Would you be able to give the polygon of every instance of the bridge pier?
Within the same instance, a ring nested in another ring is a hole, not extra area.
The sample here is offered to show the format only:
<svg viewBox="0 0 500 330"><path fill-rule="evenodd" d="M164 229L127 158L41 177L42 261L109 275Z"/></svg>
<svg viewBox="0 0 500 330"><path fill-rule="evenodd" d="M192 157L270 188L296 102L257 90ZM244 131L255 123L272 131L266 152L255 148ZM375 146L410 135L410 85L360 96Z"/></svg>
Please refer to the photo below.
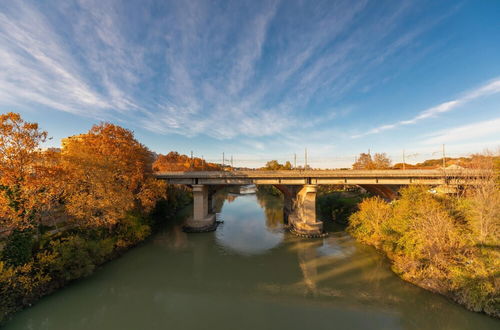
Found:
<svg viewBox="0 0 500 330"><path fill-rule="evenodd" d="M302 187L299 185L274 185L275 188L279 190L282 194L284 203L283 208L283 214L284 224L289 225L289 218L292 213L294 209L294 203L298 192Z"/></svg>
<svg viewBox="0 0 500 330"><path fill-rule="evenodd" d="M193 195L193 214L192 218L189 218L187 222L186 227L189 231L201 231L199 232L214 230L216 226L215 223L215 214L211 213L211 208L209 204L210 199L209 196L209 191L207 185L192 185Z"/></svg>
<svg viewBox="0 0 500 330"><path fill-rule="evenodd" d="M308 184L301 187L301 188L296 195L293 202L293 210L288 217L288 221L294 232L300 235L311 237L321 236L323 233L323 223L316 218L316 201L317 185ZM285 206L286 208L286 201Z"/></svg>

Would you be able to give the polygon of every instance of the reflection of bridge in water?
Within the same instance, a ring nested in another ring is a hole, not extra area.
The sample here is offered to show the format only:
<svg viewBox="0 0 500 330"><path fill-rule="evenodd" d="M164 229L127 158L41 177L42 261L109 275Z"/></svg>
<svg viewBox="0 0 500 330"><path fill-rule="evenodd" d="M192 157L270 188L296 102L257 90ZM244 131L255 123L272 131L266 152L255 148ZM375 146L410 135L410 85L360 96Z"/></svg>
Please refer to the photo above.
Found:
<svg viewBox="0 0 500 330"><path fill-rule="evenodd" d="M273 185L283 193L285 219L291 226L294 231L300 234L310 236L320 235L323 231L323 222L316 220L316 193L318 185L355 185L360 186L370 192L389 200L393 199L397 196L397 192L401 186L414 185L442 186L449 190L453 190L468 183L469 179L480 176L481 172L465 172L461 170L331 170L293 171L207 171L173 172L156 173L156 177L172 184L183 184L192 186L194 202L193 218L187 223L190 227L202 231L209 230L214 227L215 217L212 210L211 199L215 187L231 185Z"/></svg>

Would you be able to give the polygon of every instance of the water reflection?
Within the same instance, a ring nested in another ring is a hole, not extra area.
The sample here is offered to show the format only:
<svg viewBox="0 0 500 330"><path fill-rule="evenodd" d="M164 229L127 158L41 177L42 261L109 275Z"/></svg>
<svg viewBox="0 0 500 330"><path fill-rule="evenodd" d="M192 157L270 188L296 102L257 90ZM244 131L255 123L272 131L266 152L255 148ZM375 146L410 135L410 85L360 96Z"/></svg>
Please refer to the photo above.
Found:
<svg viewBox="0 0 500 330"><path fill-rule="evenodd" d="M244 195L234 199L234 195L229 195L231 203L224 204L222 212L222 218L224 222L216 231L216 236L217 244L229 252L235 252L244 255L252 255L264 253L269 250L275 247L283 241L284 233L281 217L281 224L274 215L269 218L265 217L265 209L256 212L255 206L257 199L255 195ZM271 221L266 221L266 219L271 219Z"/></svg>
<svg viewBox="0 0 500 330"><path fill-rule="evenodd" d="M283 201L282 197L273 196L262 192L262 190L257 190L255 195L257 199L258 203L265 212L265 219L268 230L282 230L284 226L283 215L284 215L283 210Z"/></svg>

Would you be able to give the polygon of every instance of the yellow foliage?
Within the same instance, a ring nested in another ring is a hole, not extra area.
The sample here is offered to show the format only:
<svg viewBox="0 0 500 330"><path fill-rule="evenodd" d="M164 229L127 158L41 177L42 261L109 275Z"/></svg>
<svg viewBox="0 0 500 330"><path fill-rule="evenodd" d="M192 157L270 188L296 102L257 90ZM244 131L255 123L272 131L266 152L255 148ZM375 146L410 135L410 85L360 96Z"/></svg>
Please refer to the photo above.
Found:
<svg viewBox="0 0 500 330"><path fill-rule="evenodd" d="M7 113L0 116L0 220L4 226L21 229L35 225L41 219L42 215L52 211L62 193L59 177L61 169L57 158L57 154L49 152L40 152L39 145L46 140L47 132L39 130L38 124L26 122L17 113Z"/></svg>
<svg viewBox="0 0 500 330"><path fill-rule="evenodd" d="M433 195L423 187L408 187L401 190L401 198L389 204L375 197L361 202L359 211L351 216L348 230L359 240L385 250L393 263L393 269L404 279L427 289L447 295L472 310L485 312L499 317L500 283L497 274L500 267L500 254L497 250L499 243L494 224L498 222L496 207L488 204L486 200L497 201L492 197L496 192L486 185L472 187L467 197L458 196L450 197Z"/></svg>
<svg viewBox="0 0 500 330"><path fill-rule="evenodd" d="M151 209L157 200L166 196L166 185L153 179L152 174L152 154L148 149L135 140L132 132L121 127L107 123L102 124L94 126L88 133L69 138L64 141L62 153L64 165L68 179L67 202L66 206L69 213L87 225L96 226L111 226L124 216L126 212L136 207L147 210Z"/></svg>

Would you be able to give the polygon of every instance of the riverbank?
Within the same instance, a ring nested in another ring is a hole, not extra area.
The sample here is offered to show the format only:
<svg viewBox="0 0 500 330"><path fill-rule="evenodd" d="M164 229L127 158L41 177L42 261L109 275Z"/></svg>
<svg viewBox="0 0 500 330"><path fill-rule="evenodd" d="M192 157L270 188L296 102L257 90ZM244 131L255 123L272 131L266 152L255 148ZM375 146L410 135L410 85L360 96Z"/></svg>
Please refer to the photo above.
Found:
<svg viewBox="0 0 500 330"><path fill-rule="evenodd" d="M483 186L480 191L471 192L466 196L442 196L431 194L423 187L409 187L401 190L401 197L392 203L388 203L379 198L365 199L359 206L359 210L350 217L348 232L360 242L373 246L384 253L392 263L392 270L404 280L430 291L444 295L472 311L485 313L500 319L500 280L497 273L500 268L500 253L498 249L499 236L498 227L499 223L498 212L498 190L491 190L487 197Z"/></svg>
<svg viewBox="0 0 500 330"><path fill-rule="evenodd" d="M0 324L4 323L15 313L35 303L40 299L64 287L74 281L89 276L100 266L121 256L129 250L145 241L154 233L161 229L167 224L175 221L179 213L191 200L188 190L170 187L168 200L159 201L156 207L147 215L139 213L128 213L126 217L120 220L116 226L110 229L82 229L76 228L54 234L49 231L43 233L37 241L31 232L15 232L11 234L2 252L2 259L0 263ZM6 261L9 253L14 254L18 257L24 254L26 259L18 264Z"/></svg>

